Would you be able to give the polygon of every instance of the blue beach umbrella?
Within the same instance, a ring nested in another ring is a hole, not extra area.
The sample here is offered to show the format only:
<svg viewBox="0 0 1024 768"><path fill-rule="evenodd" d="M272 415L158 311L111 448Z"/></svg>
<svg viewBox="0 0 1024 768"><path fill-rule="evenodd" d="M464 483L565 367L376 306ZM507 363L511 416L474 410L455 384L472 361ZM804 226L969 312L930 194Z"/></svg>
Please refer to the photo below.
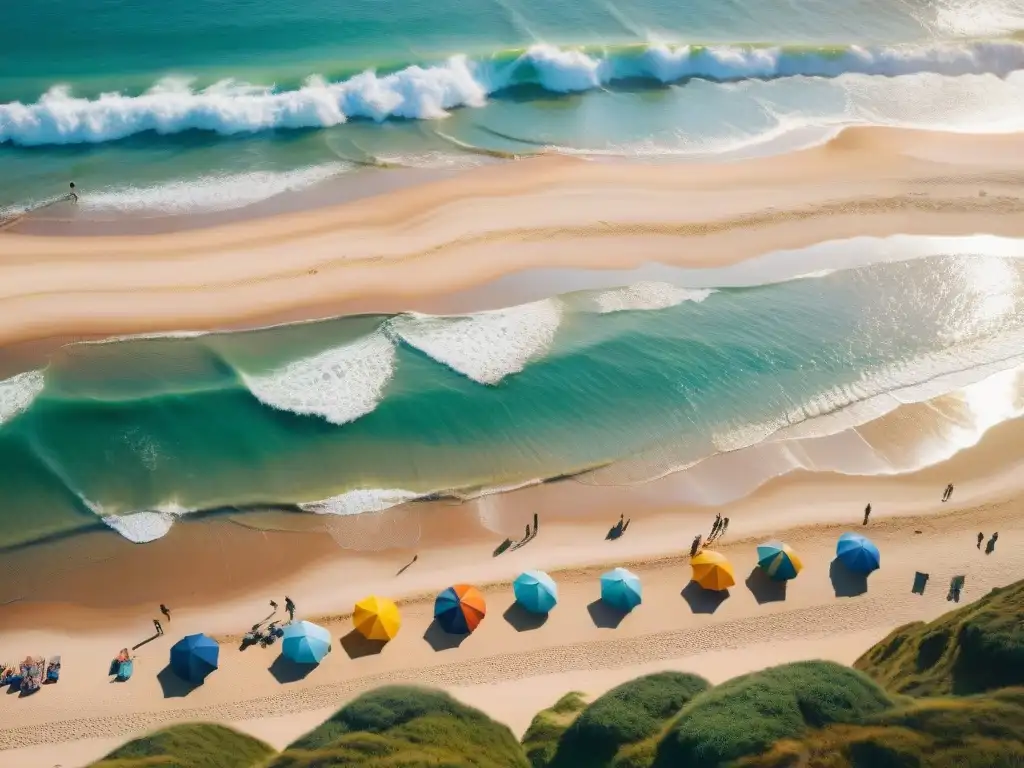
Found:
<svg viewBox="0 0 1024 768"><path fill-rule="evenodd" d="M542 571L526 571L518 576L513 584L514 593L517 601L527 610L533 613L542 614L548 613L557 604L557 586L550 576Z"/></svg>
<svg viewBox="0 0 1024 768"><path fill-rule="evenodd" d="M306 621L300 621L288 624L284 628L283 634L282 655L293 662L300 664L318 664L327 654L331 649L331 636L329 631L319 625Z"/></svg>
<svg viewBox="0 0 1024 768"><path fill-rule="evenodd" d="M619 567L607 572L600 577L601 589L601 599L610 605L624 611L630 611L642 602L642 590L641 583L638 577L627 569Z"/></svg>
<svg viewBox="0 0 1024 768"><path fill-rule="evenodd" d="M219 646L212 638L200 633L185 637L172 646L170 653L170 665L175 674L184 680L194 683L202 683L209 674L218 668Z"/></svg>
<svg viewBox="0 0 1024 768"><path fill-rule="evenodd" d="M795 578L802 568L802 562L796 553L785 543L778 541L770 541L757 546L757 555L758 565L772 580L783 581Z"/></svg>
<svg viewBox="0 0 1024 768"><path fill-rule="evenodd" d="M837 545L837 556L846 567L853 571L866 574L880 568L880 553L876 545L867 538L861 535L853 533L844 533L839 539Z"/></svg>

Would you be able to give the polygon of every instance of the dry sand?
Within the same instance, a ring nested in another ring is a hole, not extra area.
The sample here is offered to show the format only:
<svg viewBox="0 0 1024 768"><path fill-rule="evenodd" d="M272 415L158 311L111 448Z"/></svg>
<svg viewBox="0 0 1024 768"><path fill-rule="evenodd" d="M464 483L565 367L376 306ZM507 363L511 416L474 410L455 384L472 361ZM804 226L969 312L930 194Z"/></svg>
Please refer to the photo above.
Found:
<svg viewBox="0 0 1024 768"><path fill-rule="evenodd" d="M416 298L478 285L506 273L538 267L625 268L652 261L688 266L722 265L768 251L858 235L923 234L1024 234L1024 134L972 136L874 128L849 129L825 146L778 157L686 167L603 163L551 156L473 170L459 176L327 208L205 228L142 236L62 237L18 234L16 225L0 232L0 345L46 338L232 327L352 311L407 309Z"/></svg>

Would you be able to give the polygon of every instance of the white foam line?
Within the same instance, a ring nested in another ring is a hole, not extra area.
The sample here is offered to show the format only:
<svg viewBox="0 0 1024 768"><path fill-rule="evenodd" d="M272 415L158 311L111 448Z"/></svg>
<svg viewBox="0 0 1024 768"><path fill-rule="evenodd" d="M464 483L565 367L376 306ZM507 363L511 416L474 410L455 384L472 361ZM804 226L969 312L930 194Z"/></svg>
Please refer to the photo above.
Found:
<svg viewBox="0 0 1024 768"><path fill-rule="evenodd" d="M42 391L45 385L45 378L42 371L29 371L12 377L8 379L0 381L0 425L4 424L29 408L31 404Z"/></svg>

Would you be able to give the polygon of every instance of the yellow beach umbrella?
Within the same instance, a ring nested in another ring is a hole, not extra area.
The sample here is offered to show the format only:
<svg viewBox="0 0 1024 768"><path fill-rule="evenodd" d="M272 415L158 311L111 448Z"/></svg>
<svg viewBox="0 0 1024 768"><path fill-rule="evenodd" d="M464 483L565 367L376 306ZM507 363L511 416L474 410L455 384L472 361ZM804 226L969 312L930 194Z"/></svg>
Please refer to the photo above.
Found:
<svg viewBox="0 0 1024 768"><path fill-rule="evenodd" d="M704 550L690 560L693 570L693 580L705 589L718 591L727 589L735 585L735 574L732 566L724 556L714 551Z"/></svg>
<svg viewBox="0 0 1024 768"><path fill-rule="evenodd" d="M372 594L356 603L353 615L353 621L356 628L365 638L372 640L389 641L397 635L401 625L401 616L398 608L393 601Z"/></svg>

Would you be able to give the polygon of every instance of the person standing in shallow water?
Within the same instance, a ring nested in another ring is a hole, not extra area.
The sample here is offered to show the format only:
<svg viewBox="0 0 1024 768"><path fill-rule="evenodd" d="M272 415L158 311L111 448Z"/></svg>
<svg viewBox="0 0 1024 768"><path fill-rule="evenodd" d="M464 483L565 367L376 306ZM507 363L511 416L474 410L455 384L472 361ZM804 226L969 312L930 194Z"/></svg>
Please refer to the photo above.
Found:
<svg viewBox="0 0 1024 768"><path fill-rule="evenodd" d="M68 196L69 199L76 203L78 202L78 196L75 183L72 181L70 184Z"/></svg>

